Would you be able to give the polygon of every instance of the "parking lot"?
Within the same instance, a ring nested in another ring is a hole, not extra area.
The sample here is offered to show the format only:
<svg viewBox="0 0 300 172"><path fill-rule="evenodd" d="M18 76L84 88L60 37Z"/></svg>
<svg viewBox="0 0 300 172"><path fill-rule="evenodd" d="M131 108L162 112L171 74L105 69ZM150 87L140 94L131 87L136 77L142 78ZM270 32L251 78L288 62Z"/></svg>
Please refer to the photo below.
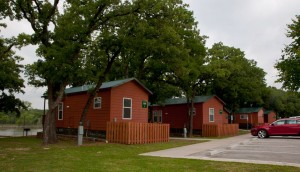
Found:
<svg viewBox="0 0 300 172"><path fill-rule="evenodd" d="M141 155L148 156L155 156L177 158L199 159L206 160L226 161L231 162L239 162L261 164L284 165L300 167L300 137L272 137L263 139L259 139L250 135L250 134L243 135L221 139L217 139L211 140L207 142L175 148L153 152L145 153Z"/></svg>
<svg viewBox="0 0 300 172"><path fill-rule="evenodd" d="M298 166L300 167L300 137L272 137L264 139L259 139L255 137L250 137L250 138L238 143L229 145L225 147L220 147L192 154L189 156L196 157L200 157L218 160L219 159L226 160L231 161L229 160L245 162L249 161L250 162L254 161L256 162L261 161L260 163L289 165Z"/></svg>

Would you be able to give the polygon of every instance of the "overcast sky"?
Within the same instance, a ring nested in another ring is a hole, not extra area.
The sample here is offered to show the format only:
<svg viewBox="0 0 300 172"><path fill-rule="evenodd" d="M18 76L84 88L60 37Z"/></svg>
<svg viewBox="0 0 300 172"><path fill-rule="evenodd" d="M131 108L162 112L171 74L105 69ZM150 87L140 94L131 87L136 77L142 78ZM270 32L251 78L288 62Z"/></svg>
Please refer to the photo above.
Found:
<svg viewBox="0 0 300 172"><path fill-rule="evenodd" d="M224 45L231 46L238 48L245 52L246 58L255 60L260 68L263 68L266 73L267 71L266 80L268 86L273 86L280 87L280 85L274 82L277 78L277 72L274 68L274 65L281 56L281 51L291 40L286 39L287 24L290 24L295 15L300 15L300 0L183 0L183 2L189 4L198 23L201 35L205 35L209 37L207 41L207 46L211 47L212 44L223 41ZM36 88L26 85L25 91L25 95L17 95L21 99L32 103L32 107L42 109L43 107L43 100L41 96L46 89L44 88ZM7 37L14 35L21 32L33 32L27 23L17 23L15 22L10 24L5 30L1 30L1 34ZM35 47L29 46L24 48L18 53L26 59L22 62L25 64L31 63L37 60L35 53Z"/></svg>
<svg viewBox="0 0 300 172"><path fill-rule="evenodd" d="M217 42L223 42L225 45L239 48L246 53L246 58L255 60L258 66L267 72L266 81L268 86L275 86L280 88L281 84L275 83L278 74L274 66L276 62L281 56L281 51L291 40L287 39L286 35L287 29L287 24L290 24L292 19L295 19L295 15L300 15L300 0L182 0L186 3L190 5L190 9L194 12L194 16L198 22L198 26L202 35L207 35L209 38L207 42L208 47Z"/></svg>

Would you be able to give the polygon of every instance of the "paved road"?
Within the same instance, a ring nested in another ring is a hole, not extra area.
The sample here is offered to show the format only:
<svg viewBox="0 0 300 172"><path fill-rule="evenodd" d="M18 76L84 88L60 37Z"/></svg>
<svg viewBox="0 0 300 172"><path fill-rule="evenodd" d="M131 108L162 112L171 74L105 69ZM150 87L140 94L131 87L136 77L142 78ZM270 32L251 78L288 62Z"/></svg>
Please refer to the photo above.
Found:
<svg viewBox="0 0 300 172"><path fill-rule="evenodd" d="M252 163L263 164L286 165L300 167L300 137L272 137L265 139L259 139L250 135L249 133L245 135L237 136L231 138L211 140L207 142L175 148L159 151L142 154L140 155L149 156L158 156L163 157L182 158L197 159L221 161L238 162Z"/></svg>

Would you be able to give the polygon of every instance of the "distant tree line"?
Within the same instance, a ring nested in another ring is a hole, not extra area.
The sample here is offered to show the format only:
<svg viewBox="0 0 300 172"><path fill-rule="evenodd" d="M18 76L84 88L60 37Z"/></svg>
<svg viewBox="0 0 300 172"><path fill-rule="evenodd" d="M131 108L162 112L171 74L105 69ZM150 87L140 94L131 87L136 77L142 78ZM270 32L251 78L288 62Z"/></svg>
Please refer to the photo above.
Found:
<svg viewBox="0 0 300 172"><path fill-rule="evenodd" d="M11 112L0 112L0 124L15 124L20 126L33 125L41 125L42 123L43 118L44 110L36 109L31 108L31 106L29 102L22 102L28 107L25 109L20 109L20 113L19 115L15 113Z"/></svg>

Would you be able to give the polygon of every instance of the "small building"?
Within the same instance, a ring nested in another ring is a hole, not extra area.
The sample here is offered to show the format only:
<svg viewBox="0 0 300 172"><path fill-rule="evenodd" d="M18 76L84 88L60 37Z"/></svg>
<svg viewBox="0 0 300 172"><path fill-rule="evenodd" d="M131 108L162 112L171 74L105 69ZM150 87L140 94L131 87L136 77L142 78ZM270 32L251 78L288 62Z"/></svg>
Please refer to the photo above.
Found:
<svg viewBox="0 0 300 172"><path fill-rule="evenodd" d="M217 96L211 95L213 96L197 96L194 98L193 121L193 129L195 134L200 134L202 130L202 124L221 124L228 123L228 112L224 108L225 103ZM165 123L170 124L171 133L182 133L185 127L189 128L189 110L186 98L175 98L171 99L167 99L162 105L151 105L152 118L152 122Z"/></svg>
<svg viewBox="0 0 300 172"><path fill-rule="evenodd" d="M85 121L84 128L90 132L97 131L96 133L100 131L104 133L108 121L123 122L123 121L138 122L148 122L148 103L149 95L153 93L135 78L128 78L130 79L117 80L103 83L96 94L91 105L88 110ZM69 88L65 89L65 95L57 110L56 125L58 133L73 132L77 132L78 127L82 112L89 96L88 91L94 87L86 85L84 86Z"/></svg>
<svg viewBox="0 0 300 172"><path fill-rule="evenodd" d="M249 129L253 126L254 126L265 123L264 122L264 111L262 107L251 107L247 108L241 108L236 111L234 117L234 123L240 124L239 125L239 127L242 128Z"/></svg>
<svg viewBox="0 0 300 172"><path fill-rule="evenodd" d="M264 110L264 123L271 123L275 121L276 121L277 117L276 119L276 113L274 111L270 110Z"/></svg>

